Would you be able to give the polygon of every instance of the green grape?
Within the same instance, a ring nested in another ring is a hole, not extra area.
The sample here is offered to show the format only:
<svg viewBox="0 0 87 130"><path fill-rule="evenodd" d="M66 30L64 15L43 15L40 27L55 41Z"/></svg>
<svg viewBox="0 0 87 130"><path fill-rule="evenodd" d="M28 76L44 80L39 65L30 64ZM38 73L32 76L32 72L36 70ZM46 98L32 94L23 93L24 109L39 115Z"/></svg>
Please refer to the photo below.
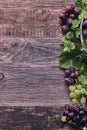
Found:
<svg viewBox="0 0 87 130"><path fill-rule="evenodd" d="M76 99L72 99L72 104L76 104L80 102Z"/></svg>
<svg viewBox="0 0 87 130"><path fill-rule="evenodd" d="M74 95L74 99L79 99L80 97L80 95Z"/></svg>
<svg viewBox="0 0 87 130"><path fill-rule="evenodd" d="M75 97L75 93L73 92L70 93L70 98L74 98Z"/></svg>
<svg viewBox="0 0 87 130"><path fill-rule="evenodd" d="M61 121L65 123L66 121L67 123L66 116L62 116L61 119Z"/></svg>
<svg viewBox="0 0 87 130"><path fill-rule="evenodd" d="M78 85L77 88L77 89L81 90L82 89L82 85Z"/></svg>
<svg viewBox="0 0 87 130"><path fill-rule="evenodd" d="M85 104L86 102L86 98L85 97L81 97L80 102L81 104Z"/></svg>
<svg viewBox="0 0 87 130"><path fill-rule="evenodd" d="M80 97L80 95L76 95L75 92L71 92L70 94L70 98L73 99L74 98L75 99L79 99Z"/></svg>
<svg viewBox="0 0 87 130"><path fill-rule="evenodd" d="M85 94L86 93L86 89L84 88L81 89L81 94Z"/></svg>
<svg viewBox="0 0 87 130"><path fill-rule="evenodd" d="M80 96L81 94L80 90L75 90L75 94L76 96Z"/></svg>
<svg viewBox="0 0 87 130"><path fill-rule="evenodd" d="M73 92L75 91L76 87L72 85L69 87L69 89L72 93Z"/></svg>
<svg viewBox="0 0 87 130"><path fill-rule="evenodd" d="M85 95L87 96L87 91L86 89Z"/></svg>

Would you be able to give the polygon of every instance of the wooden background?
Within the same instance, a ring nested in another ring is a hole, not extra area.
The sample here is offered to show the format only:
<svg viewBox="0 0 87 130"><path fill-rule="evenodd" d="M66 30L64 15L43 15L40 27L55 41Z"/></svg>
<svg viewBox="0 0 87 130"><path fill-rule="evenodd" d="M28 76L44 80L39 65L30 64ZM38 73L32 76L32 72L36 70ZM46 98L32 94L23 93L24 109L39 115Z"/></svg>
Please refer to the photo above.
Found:
<svg viewBox="0 0 87 130"><path fill-rule="evenodd" d="M0 79L3 73L4 77L0 82L0 130L67 130L72 129L67 127L61 128L62 125L60 121L60 117L63 109L64 104L70 103L69 96L68 88L64 85L64 79L63 71L59 69L58 64L58 57L62 51L61 44L60 46L62 37L59 26L58 20L59 13L63 7L60 0L4 0L0 0ZM66 4L70 3L74 3L74 0L66 0Z"/></svg>

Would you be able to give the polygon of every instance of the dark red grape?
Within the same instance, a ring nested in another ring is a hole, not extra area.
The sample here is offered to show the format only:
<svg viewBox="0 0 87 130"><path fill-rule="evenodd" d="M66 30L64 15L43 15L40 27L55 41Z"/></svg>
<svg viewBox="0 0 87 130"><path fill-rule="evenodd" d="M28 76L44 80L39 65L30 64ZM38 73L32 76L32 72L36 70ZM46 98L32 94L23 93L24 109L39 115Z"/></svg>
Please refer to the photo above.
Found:
<svg viewBox="0 0 87 130"><path fill-rule="evenodd" d="M71 26L73 21L71 18L68 18L66 23L67 23L68 26Z"/></svg>
<svg viewBox="0 0 87 130"><path fill-rule="evenodd" d="M82 9L78 7L77 6L74 10L74 14L77 16L81 13Z"/></svg>
<svg viewBox="0 0 87 130"><path fill-rule="evenodd" d="M71 73L70 70L68 70L68 69L64 71L66 76L70 76Z"/></svg>
<svg viewBox="0 0 87 130"><path fill-rule="evenodd" d="M87 29L83 29L82 33L83 37L83 38L87 38Z"/></svg>
<svg viewBox="0 0 87 130"><path fill-rule="evenodd" d="M79 75L80 77L80 72L79 71L75 71L74 75L76 79L77 78L78 78Z"/></svg>
<svg viewBox="0 0 87 130"><path fill-rule="evenodd" d="M73 71L70 75L70 78L75 78L75 73Z"/></svg>
<svg viewBox="0 0 87 130"><path fill-rule="evenodd" d="M59 18L62 20L66 20L66 15L64 13L60 13Z"/></svg>
<svg viewBox="0 0 87 130"><path fill-rule="evenodd" d="M75 18L75 14L70 14L69 17L70 18L74 20Z"/></svg>
<svg viewBox="0 0 87 130"><path fill-rule="evenodd" d="M61 28L62 32L64 35L69 31L69 27L67 25L63 25Z"/></svg>
<svg viewBox="0 0 87 130"><path fill-rule="evenodd" d="M75 80L71 78L65 78L65 82L67 85L71 85L75 83Z"/></svg>
<svg viewBox="0 0 87 130"><path fill-rule="evenodd" d="M74 113L72 112L67 115L72 119L74 117Z"/></svg>
<svg viewBox="0 0 87 130"><path fill-rule="evenodd" d="M74 11L75 6L72 4L66 6L66 11L70 13Z"/></svg>

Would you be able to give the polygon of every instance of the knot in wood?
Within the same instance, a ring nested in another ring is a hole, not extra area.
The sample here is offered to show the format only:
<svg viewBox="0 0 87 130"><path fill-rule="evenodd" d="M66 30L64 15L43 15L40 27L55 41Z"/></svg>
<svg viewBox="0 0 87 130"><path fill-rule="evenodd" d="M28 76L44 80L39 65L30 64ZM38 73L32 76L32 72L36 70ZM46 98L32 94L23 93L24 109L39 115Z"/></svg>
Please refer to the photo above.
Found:
<svg viewBox="0 0 87 130"><path fill-rule="evenodd" d="M4 74L2 73L0 73L0 81L4 78Z"/></svg>

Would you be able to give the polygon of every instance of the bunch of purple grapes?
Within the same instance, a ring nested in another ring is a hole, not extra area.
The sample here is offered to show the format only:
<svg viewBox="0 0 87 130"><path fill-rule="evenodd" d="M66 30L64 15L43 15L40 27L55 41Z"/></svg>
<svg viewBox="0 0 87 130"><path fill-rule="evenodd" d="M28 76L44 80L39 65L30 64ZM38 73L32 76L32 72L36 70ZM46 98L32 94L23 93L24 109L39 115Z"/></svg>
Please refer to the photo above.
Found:
<svg viewBox="0 0 87 130"><path fill-rule="evenodd" d="M65 72L65 79L64 77L65 81L65 82L67 85L71 85L76 83L76 79L77 79L79 75L80 77L80 72L76 70L72 67L71 67L63 72Z"/></svg>
<svg viewBox="0 0 87 130"><path fill-rule="evenodd" d="M86 126L87 126L87 105L85 104L80 104L76 105L70 105L72 106L68 105L65 105L65 107L62 118L61 117L61 121L72 125L78 128L82 128Z"/></svg>
<svg viewBox="0 0 87 130"><path fill-rule="evenodd" d="M82 29L82 34L84 39L87 39L87 21L86 18L83 22Z"/></svg>
<svg viewBox="0 0 87 130"><path fill-rule="evenodd" d="M61 29L64 36L67 32L69 32L70 28L72 25L73 20L77 18L78 18L78 16L81 12L81 8L75 7L74 5L70 4L71 5L67 5L66 8L67 9L62 10L59 16L60 20Z"/></svg>

